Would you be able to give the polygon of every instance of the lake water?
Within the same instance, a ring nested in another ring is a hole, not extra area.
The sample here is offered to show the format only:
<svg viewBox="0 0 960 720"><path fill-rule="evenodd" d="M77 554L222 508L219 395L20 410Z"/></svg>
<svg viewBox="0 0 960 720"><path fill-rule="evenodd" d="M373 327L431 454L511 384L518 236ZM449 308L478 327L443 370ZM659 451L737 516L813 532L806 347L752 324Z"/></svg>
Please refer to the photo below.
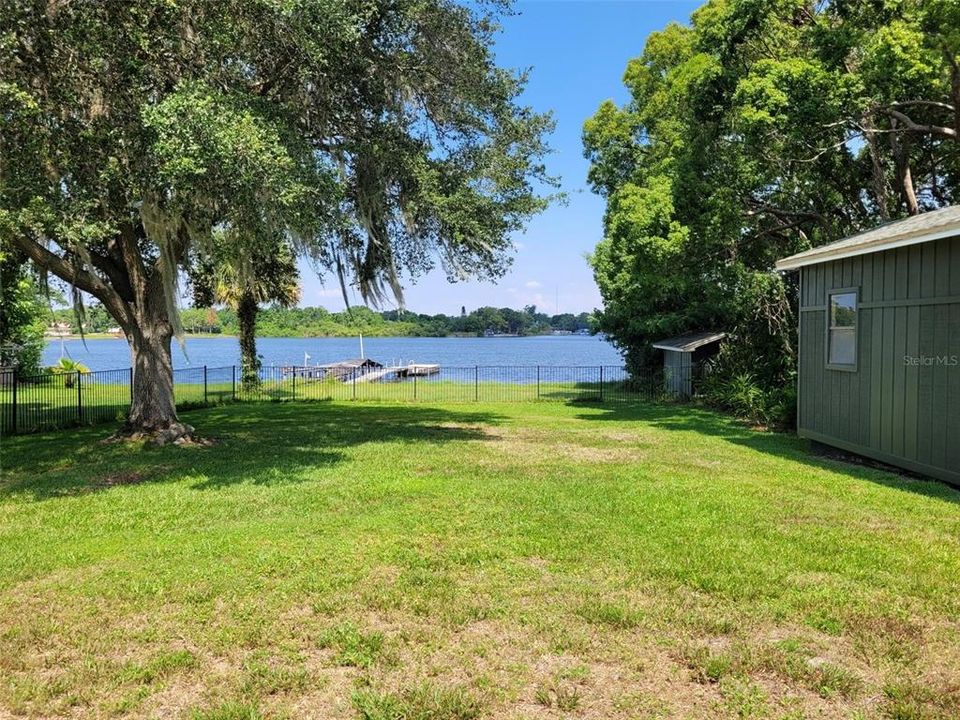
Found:
<svg viewBox="0 0 960 720"><path fill-rule="evenodd" d="M602 338L590 336L533 336L527 337L456 338L411 338L407 337L363 338L365 355L384 364L438 363L446 367L466 366L537 365L579 366L620 365L623 359L614 346ZM358 338L259 338L256 345L265 365L322 364L360 356ZM174 341L173 358L175 368L239 365L239 345L236 337L187 338L185 355ZM125 339L111 339L63 340L62 353L96 370L130 368L129 350ZM61 355L61 340L50 340L45 348L44 364L55 364Z"/></svg>

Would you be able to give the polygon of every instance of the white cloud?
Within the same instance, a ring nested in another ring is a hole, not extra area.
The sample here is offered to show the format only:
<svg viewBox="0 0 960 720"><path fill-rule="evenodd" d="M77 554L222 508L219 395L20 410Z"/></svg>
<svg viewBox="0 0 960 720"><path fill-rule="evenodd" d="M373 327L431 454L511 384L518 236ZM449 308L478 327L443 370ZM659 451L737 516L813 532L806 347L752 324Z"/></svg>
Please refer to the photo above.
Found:
<svg viewBox="0 0 960 720"><path fill-rule="evenodd" d="M319 299L322 298L342 298L342 293L339 288L325 288L321 287L314 290L314 296Z"/></svg>
<svg viewBox="0 0 960 720"><path fill-rule="evenodd" d="M525 287L529 289L536 289L542 286L540 282L536 280L530 280L525 283Z"/></svg>

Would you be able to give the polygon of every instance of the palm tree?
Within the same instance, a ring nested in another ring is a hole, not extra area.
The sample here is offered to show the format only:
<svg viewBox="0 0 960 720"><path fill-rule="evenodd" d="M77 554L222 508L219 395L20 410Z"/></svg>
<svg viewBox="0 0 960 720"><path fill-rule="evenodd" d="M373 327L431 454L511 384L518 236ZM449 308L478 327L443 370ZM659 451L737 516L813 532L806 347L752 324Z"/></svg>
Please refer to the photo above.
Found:
<svg viewBox="0 0 960 720"><path fill-rule="evenodd" d="M67 357L61 357L57 363L49 368L50 372L55 375L64 375L64 386L71 389L78 374L88 374L92 371L82 363Z"/></svg>
<svg viewBox="0 0 960 720"><path fill-rule="evenodd" d="M287 243L278 238L275 248L261 247L255 252L238 255L225 252L224 248L237 247L230 243L216 243L211 258L196 262L191 277L193 283L195 305L210 306L216 303L224 303L237 312L241 358L241 385L244 390L252 390L259 386L261 363L256 350L256 322L260 304L273 302L286 308L295 305L300 299L299 276L293 253Z"/></svg>

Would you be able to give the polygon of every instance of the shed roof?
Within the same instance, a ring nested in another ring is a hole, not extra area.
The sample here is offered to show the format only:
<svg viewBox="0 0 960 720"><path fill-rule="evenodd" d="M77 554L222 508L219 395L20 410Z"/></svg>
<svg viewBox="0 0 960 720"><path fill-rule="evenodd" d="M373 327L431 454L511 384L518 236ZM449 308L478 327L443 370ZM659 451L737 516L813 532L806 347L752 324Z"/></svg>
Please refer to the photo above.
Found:
<svg viewBox="0 0 960 720"><path fill-rule="evenodd" d="M698 333L690 333L672 338L666 339L653 343L652 348L682 352L691 352L704 345L719 341L725 337L727 333L717 332L702 332Z"/></svg>
<svg viewBox="0 0 960 720"><path fill-rule="evenodd" d="M847 238L781 259L775 264L778 270L796 269L804 266L926 242L960 234L960 204L924 213L901 220L886 223L877 227Z"/></svg>

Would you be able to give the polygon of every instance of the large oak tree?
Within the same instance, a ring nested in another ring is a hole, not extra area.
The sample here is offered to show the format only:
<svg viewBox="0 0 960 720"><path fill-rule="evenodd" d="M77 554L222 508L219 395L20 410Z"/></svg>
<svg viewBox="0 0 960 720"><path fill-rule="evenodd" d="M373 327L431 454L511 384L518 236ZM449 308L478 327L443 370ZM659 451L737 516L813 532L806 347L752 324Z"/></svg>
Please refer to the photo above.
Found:
<svg viewBox="0 0 960 720"><path fill-rule="evenodd" d="M370 300L402 294L402 277L415 277L439 261L452 279L501 275L509 258L510 234L544 206L543 136L551 121L516 103L524 77L497 67L490 50L497 4L465 7L449 0L223 0L143 0L139 2L0 0L0 238L22 249L37 266L98 299L128 336L134 371L133 399L127 429L173 437L189 431L177 421L173 397L170 343L178 330L177 279L193 251L203 253L215 232L225 232L240 252L281 237Z"/></svg>

